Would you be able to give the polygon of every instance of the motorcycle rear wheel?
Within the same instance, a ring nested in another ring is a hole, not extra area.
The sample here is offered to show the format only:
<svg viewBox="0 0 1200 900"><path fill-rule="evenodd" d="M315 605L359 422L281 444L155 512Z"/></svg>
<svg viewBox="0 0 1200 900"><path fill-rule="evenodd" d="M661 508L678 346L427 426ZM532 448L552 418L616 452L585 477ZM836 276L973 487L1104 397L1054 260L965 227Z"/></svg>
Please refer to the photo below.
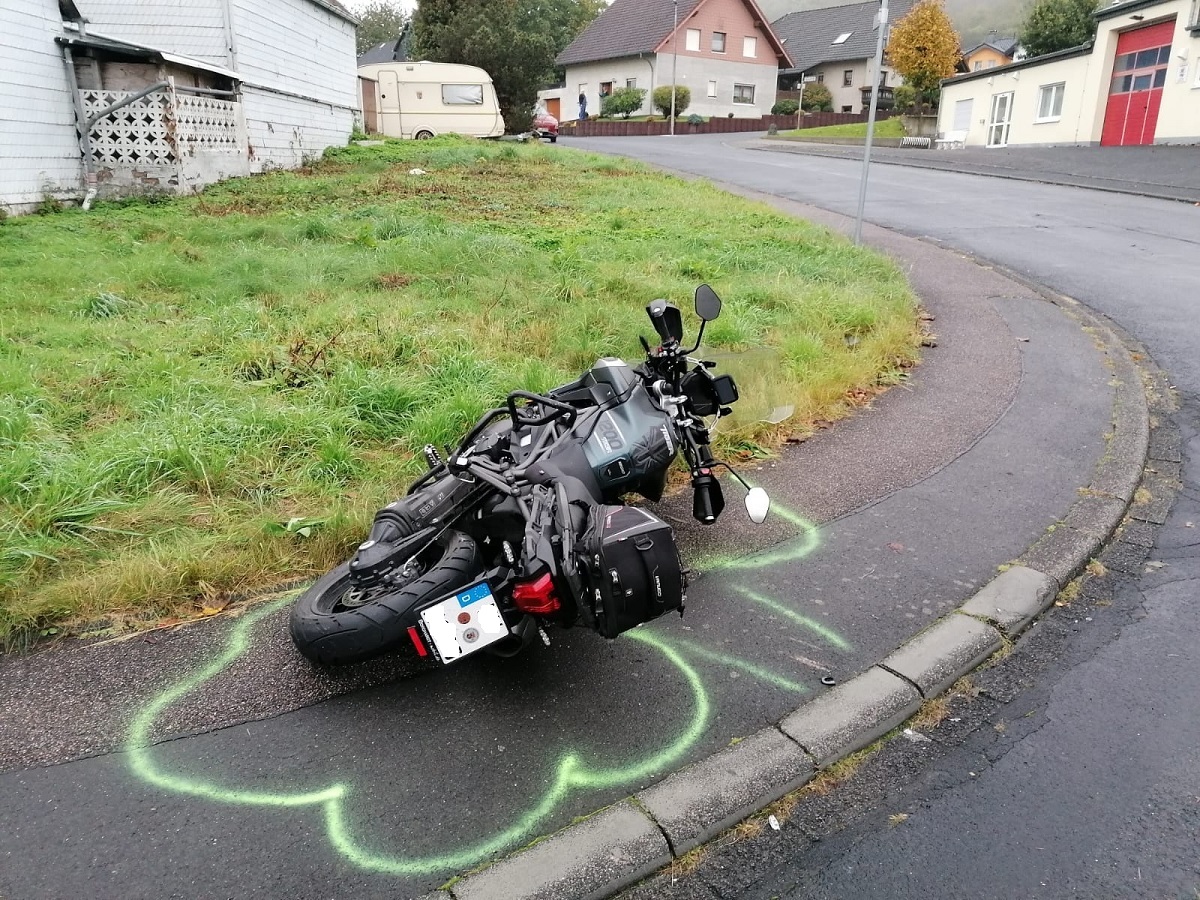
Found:
<svg viewBox="0 0 1200 900"><path fill-rule="evenodd" d="M466 534L450 530L433 550L429 569L408 583L357 605L347 605L343 602L351 588L348 563L343 563L324 575L299 597L291 612L290 633L297 648L308 659L323 665L355 663L369 659L395 648L406 638L408 627L417 623L415 615L410 615L416 607L449 594L475 580L482 574L483 564L474 540Z"/></svg>

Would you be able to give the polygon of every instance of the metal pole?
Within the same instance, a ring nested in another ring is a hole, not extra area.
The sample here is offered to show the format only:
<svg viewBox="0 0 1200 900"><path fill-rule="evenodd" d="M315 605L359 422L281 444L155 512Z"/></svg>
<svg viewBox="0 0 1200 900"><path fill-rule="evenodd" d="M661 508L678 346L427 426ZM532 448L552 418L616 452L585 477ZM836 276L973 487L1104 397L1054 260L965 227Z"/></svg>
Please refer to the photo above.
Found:
<svg viewBox="0 0 1200 900"><path fill-rule="evenodd" d="M797 130L802 129L804 115L803 106L803 97L806 81L805 75L802 71L800 79L800 89L797 116Z"/></svg>
<svg viewBox="0 0 1200 900"><path fill-rule="evenodd" d="M676 102L677 64L678 32L678 0L673 0L674 18L673 45L672 84L670 124L669 131L671 136L675 136Z"/></svg>
<svg viewBox="0 0 1200 900"><path fill-rule="evenodd" d="M868 124L863 167L853 239L856 245L861 244L861 234L864 213L875 122L876 117L883 52L888 19L888 0L881 0L881 7L877 26L879 31L875 59L875 66L869 111Z"/></svg>

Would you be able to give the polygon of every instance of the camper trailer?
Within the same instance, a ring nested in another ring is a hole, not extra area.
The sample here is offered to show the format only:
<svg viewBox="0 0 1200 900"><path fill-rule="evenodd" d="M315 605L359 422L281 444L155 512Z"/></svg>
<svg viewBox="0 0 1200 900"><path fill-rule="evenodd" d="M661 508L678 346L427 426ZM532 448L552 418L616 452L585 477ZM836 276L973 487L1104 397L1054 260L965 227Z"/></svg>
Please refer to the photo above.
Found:
<svg viewBox="0 0 1200 900"><path fill-rule="evenodd" d="M467 65L429 62L386 62L359 67L358 72L365 93L373 88L375 96L376 131L386 136L410 139L425 139L449 133L481 137L500 137L505 130L491 78L483 69ZM363 109L369 108L364 98Z"/></svg>

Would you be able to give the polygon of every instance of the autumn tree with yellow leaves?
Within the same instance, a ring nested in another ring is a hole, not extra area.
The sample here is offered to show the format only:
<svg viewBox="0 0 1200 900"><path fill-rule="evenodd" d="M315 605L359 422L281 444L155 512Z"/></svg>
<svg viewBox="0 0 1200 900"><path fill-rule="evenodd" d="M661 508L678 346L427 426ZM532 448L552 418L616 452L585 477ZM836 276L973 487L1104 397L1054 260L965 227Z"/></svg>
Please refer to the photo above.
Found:
<svg viewBox="0 0 1200 900"><path fill-rule="evenodd" d="M960 58L960 38L944 8L944 0L920 0L909 13L891 27L886 52L889 63L917 92L921 101L934 102L939 94L941 80L954 74Z"/></svg>

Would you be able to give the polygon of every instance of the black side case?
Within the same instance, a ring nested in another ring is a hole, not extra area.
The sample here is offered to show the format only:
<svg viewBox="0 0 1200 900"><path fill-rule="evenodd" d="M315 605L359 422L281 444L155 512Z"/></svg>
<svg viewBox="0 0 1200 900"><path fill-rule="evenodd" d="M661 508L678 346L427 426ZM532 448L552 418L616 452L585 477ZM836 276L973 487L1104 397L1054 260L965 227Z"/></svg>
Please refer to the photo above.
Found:
<svg viewBox="0 0 1200 900"><path fill-rule="evenodd" d="M650 513L637 507L597 505L590 510L589 523L579 543L580 574L584 587L580 611L582 620L608 640L672 610L683 610L686 583L673 531L670 526Z"/></svg>

